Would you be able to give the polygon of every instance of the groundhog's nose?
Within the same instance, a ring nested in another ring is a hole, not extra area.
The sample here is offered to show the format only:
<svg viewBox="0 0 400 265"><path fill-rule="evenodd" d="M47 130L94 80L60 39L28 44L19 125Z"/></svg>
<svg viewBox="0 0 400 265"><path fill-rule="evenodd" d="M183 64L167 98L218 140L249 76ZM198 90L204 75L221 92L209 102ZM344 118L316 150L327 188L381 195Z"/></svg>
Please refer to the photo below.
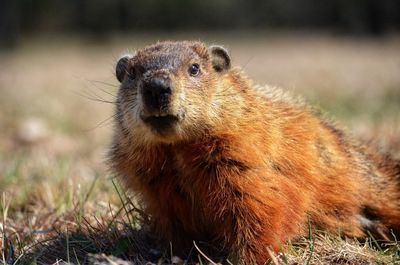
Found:
<svg viewBox="0 0 400 265"><path fill-rule="evenodd" d="M161 113L166 111L168 107L170 100L172 91L169 80L164 78L159 77L155 77L150 80L144 84L142 92L145 106L151 111L155 111Z"/></svg>

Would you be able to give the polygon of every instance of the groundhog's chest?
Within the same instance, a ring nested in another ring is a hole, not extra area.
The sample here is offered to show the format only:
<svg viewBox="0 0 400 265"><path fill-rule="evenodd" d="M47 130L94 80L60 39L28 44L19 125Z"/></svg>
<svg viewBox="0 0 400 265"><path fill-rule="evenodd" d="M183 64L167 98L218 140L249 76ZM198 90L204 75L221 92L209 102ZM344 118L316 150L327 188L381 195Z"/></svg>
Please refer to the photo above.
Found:
<svg viewBox="0 0 400 265"><path fill-rule="evenodd" d="M157 211L162 209L162 213L152 213L170 216L172 220L176 220L185 230L202 231L213 234L213 226L218 226L225 222L224 216L219 213L220 208L215 202L215 198L220 195L224 188L218 180L218 164L212 156L201 154L192 149L189 153L181 150L174 152L169 152L167 156L157 165L157 169L151 171L159 173L152 176L153 179L146 185L149 191L148 195L153 198L157 197L157 205L150 207Z"/></svg>

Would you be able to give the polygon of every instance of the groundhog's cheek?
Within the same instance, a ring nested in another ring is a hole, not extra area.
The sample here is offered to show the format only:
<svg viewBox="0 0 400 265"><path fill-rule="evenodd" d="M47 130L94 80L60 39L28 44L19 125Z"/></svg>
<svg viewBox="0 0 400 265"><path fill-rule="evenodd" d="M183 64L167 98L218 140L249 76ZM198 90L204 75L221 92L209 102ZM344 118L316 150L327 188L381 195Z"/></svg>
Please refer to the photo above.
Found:
<svg viewBox="0 0 400 265"><path fill-rule="evenodd" d="M186 100L187 102L187 96L185 92L184 91L180 91L174 95L173 106L171 107L176 108L182 109L185 105Z"/></svg>
<svg viewBox="0 0 400 265"><path fill-rule="evenodd" d="M137 93L133 99L132 97L132 108L138 111L138 112L142 111L144 107L143 98L141 93Z"/></svg>
<svg viewBox="0 0 400 265"><path fill-rule="evenodd" d="M140 121L139 119L138 121L139 115L138 115L142 110L143 106L141 101L140 96L132 93L128 93L128 91L124 91L124 93L120 93L118 100L119 104L118 102L117 109L119 114L118 117L122 118L123 122L124 122L125 126L129 127L136 126Z"/></svg>

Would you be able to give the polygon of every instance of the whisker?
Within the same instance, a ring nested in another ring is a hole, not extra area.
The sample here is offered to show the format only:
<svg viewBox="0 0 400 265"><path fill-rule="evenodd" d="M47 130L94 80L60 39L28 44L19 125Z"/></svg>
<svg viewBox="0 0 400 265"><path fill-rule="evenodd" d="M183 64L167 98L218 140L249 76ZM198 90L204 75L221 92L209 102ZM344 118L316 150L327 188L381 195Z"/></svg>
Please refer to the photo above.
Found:
<svg viewBox="0 0 400 265"><path fill-rule="evenodd" d="M116 95L108 91L103 88L100 87L96 84L94 83L99 83L104 84L104 83L100 81L88 80L88 81L92 83L94 87L98 89L104 93L105 93L113 97L114 98L116 98Z"/></svg>
<svg viewBox="0 0 400 265"><path fill-rule="evenodd" d="M255 55L254 55L250 57L247 61L242 68L244 70L245 70L249 63L254 59Z"/></svg>
<svg viewBox="0 0 400 265"><path fill-rule="evenodd" d="M90 100L97 102L112 104L117 104L118 102L118 100L114 101L109 101L97 96L98 95L94 95L98 97L97 98L90 95L86 95L82 93L76 91L72 92L77 95L87 99Z"/></svg>
<svg viewBox="0 0 400 265"><path fill-rule="evenodd" d="M228 94L217 94L214 96L221 98L222 97L226 97L235 96L238 94L234 93L228 93L230 94L226 93Z"/></svg>
<svg viewBox="0 0 400 265"><path fill-rule="evenodd" d="M102 84L114 87L118 87L116 85L110 84L106 82L96 80L86 79L81 77L77 77L85 82L83 82L83 83L86 89L85 90L86 95L83 95L84 97L92 99L96 99L96 101L102 100L100 101L106 102L110 100L107 100L103 97L93 91L92 87L94 87L104 93L110 96L114 99L118 97L113 93L103 88L98 86L98 84ZM89 85L90 83L91 85L91 86Z"/></svg>
<svg viewBox="0 0 400 265"><path fill-rule="evenodd" d="M106 100L104 98L96 93L92 90L88 90L88 92L90 92L92 97L93 96L96 98L103 100ZM114 96L113 96L114 98L116 97Z"/></svg>
<svg viewBox="0 0 400 265"><path fill-rule="evenodd" d="M114 116L114 115L111 116L102 121L98 123L93 127L88 129L82 130L85 132L89 132L94 130L100 128L110 125L112 120L113 120Z"/></svg>
<svg viewBox="0 0 400 265"><path fill-rule="evenodd" d="M223 94L226 92L228 92L230 89L230 87L227 87L217 93L217 95L220 94L222 95Z"/></svg>
<svg viewBox="0 0 400 265"><path fill-rule="evenodd" d="M93 127L82 131L87 132L100 128L110 125L114 119L118 116L118 113L114 113L114 114L105 119L98 123Z"/></svg>
<svg viewBox="0 0 400 265"><path fill-rule="evenodd" d="M97 83L102 84L113 87L117 88L120 86L112 84L102 81L94 80L87 79L87 81L91 82L92 83Z"/></svg>

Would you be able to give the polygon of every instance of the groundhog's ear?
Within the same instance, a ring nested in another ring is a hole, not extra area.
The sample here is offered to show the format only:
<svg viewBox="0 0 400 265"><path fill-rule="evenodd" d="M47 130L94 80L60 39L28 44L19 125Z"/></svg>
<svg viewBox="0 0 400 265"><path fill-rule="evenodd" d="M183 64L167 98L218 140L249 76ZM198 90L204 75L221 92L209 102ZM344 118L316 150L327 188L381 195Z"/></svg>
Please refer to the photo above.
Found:
<svg viewBox="0 0 400 265"><path fill-rule="evenodd" d="M211 57L213 67L217 72L221 72L227 70L231 67L231 60L227 50L224 48L220 46L213 45L209 47L209 50Z"/></svg>
<svg viewBox="0 0 400 265"><path fill-rule="evenodd" d="M127 73L128 69L128 65L129 61L132 57L131 55L126 55L122 57L121 57L118 62L116 66L116 76L119 82L122 82L124 78Z"/></svg>

